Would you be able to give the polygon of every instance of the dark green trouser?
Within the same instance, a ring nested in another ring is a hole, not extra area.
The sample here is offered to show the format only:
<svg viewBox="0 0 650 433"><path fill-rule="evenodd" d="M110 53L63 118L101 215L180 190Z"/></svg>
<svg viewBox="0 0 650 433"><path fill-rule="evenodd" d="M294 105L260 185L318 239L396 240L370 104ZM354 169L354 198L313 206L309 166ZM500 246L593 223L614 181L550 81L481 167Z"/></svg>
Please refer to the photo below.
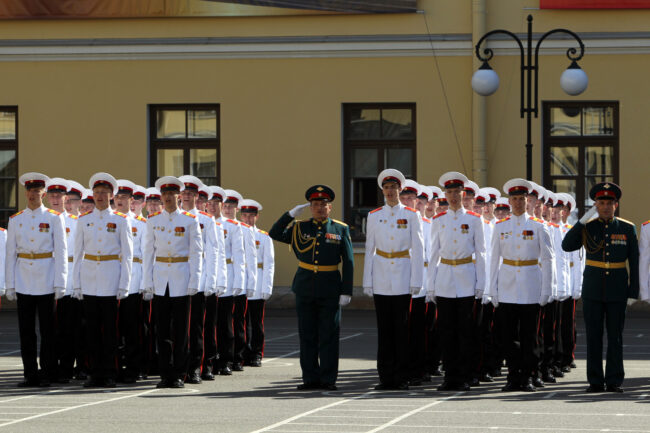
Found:
<svg viewBox="0 0 650 433"><path fill-rule="evenodd" d="M605 302L583 299L583 309L586 329L587 349L587 378L590 385L613 385L620 386L624 378L623 355L623 333L627 302ZM602 359L603 343L603 336L604 326L607 331L607 346L605 375L603 373Z"/></svg>
<svg viewBox="0 0 650 433"><path fill-rule="evenodd" d="M296 307L300 340L300 362L304 384L335 384L338 372L340 321L340 310L338 298L319 298L308 296L296 295Z"/></svg>

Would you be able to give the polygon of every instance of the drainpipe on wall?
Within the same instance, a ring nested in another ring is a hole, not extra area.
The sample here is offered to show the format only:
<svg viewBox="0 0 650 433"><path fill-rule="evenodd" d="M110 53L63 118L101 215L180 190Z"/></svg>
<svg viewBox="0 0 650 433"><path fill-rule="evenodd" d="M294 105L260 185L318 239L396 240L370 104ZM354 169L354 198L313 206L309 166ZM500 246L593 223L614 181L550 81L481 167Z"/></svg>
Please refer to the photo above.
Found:
<svg viewBox="0 0 650 433"><path fill-rule="evenodd" d="M486 105L485 98L472 91L472 179L481 187L487 186L487 166L486 143ZM476 57L474 53L474 48L479 39L486 33L486 0L472 0L472 53L473 65L472 72L476 70L480 67L480 62Z"/></svg>

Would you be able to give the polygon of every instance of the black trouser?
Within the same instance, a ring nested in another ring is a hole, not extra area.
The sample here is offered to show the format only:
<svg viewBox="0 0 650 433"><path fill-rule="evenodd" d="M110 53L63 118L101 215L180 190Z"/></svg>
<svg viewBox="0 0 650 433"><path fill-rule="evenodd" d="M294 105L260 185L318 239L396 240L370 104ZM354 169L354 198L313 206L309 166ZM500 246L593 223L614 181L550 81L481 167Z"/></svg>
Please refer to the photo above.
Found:
<svg viewBox="0 0 650 433"><path fill-rule="evenodd" d="M119 301L119 321L118 325L120 338L120 352L119 361L120 375L124 378L128 378L135 379L140 374L142 365L142 358L144 350L142 343L143 326L142 319L142 295L138 293L134 293Z"/></svg>
<svg viewBox="0 0 650 433"><path fill-rule="evenodd" d="M142 343L140 372L146 376L152 371L152 365L157 365L156 346L154 327L155 329L152 307L152 301L141 300L141 311L140 324L142 332L141 337L141 345ZM157 366L153 370L157 370Z"/></svg>
<svg viewBox="0 0 650 433"><path fill-rule="evenodd" d="M411 298L411 304L409 320L409 379L421 379L427 373L426 364L426 305L424 297Z"/></svg>
<svg viewBox="0 0 650 433"><path fill-rule="evenodd" d="M574 361L574 355L576 340L575 313L575 299L570 298L562 302L561 311L561 332L562 352L561 367L568 366Z"/></svg>
<svg viewBox="0 0 650 433"><path fill-rule="evenodd" d="M234 343L234 363L243 363L244 359L244 354L246 347L246 321L247 299L246 295L233 296L233 321Z"/></svg>
<svg viewBox="0 0 650 433"><path fill-rule="evenodd" d="M303 383L311 385L321 384L326 385L335 384L338 374L340 323L340 310L338 297L323 298L296 294L296 306L300 344L300 361Z"/></svg>
<svg viewBox="0 0 650 433"><path fill-rule="evenodd" d="M169 297L169 288L167 287L165 296L154 295L153 306L156 312L157 337L159 353L159 367L161 379L171 381L178 379L183 379L187 370L188 346L188 335L190 308L190 296Z"/></svg>
<svg viewBox="0 0 650 433"><path fill-rule="evenodd" d="M469 297L451 298L437 297L438 317L441 333L443 364L445 371L445 381L454 384L461 384L469 381L472 337L472 317L474 301L474 295Z"/></svg>
<svg viewBox="0 0 650 433"><path fill-rule="evenodd" d="M246 327L246 332L247 348L245 358L250 361L257 359L262 359L264 348L264 323L265 299L258 299L256 300L248 300Z"/></svg>
<svg viewBox="0 0 650 433"><path fill-rule="evenodd" d="M553 366L555 349L555 332L557 305L557 301L553 301L546 304L545 306L541 307L540 322L538 333L539 347L540 354L538 362L539 372L543 374L549 373Z"/></svg>
<svg viewBox="0 0 650 433"><path fill-rule="evenodd" d="M496 350L494 342L493 325L494 315L495 309L491 303L486 304L482 304L481 300L475 300L474 311L474 320L473 351L471 369L473 377L480 378L484 373L489 373L495 369L498 364Z"/></svg>
<svg viewBox="0 0 650 433"><path fill-rule="evenodd" d="M197 293L191 297L191 304L189 328L189 359L188 374L201 374L201 369L203 361L204 351L204 326L206 303L206 298L204 293Z"/></svg>
<svg viewBox="0 0 650 433"><path fill-rule="evenodd" d="M554 339L553 360L552 365L560 370L563 365L564 351L564 344L562 338L563 317L564 301L556 301L555 316Z"/></svg>
<svg viewBox="0 0 650 433"><path fill-rule="evenodd" d="M374 295L374 301L377 320L378 340L377 365L380 383L389 386L398 386L408 383L409 375L409 348L408 323L411 295Z"/></svg>
<svg viewBox="0 0 650 433"><path fill-rule="evenodd" d="M41 339L40 352L40 365L45 377L51 380L56 379L55 324L55 305L54 294L40 295L29 295L17 293L17 303L21 353L24 369L24 376L26 380L38 380L37 346L36 325L36 318L38 318Z"/></svg>
<svg viewBox="0 0 650 433"><path fill-rule="evenodd" d="M217 365L221 368L232 366L234 355L233 313L233 296L223 296L218 298L217 309L217 338L218 358Z"/></svg>
<svg viewBox="0 0 650 433"><path fill-rule="evenodd" d="M587 378L589 383L596 386L607 385L620 386L623 382L624 377L623 354L623 333L627 303L625 301L619 302L603 302L583 298L583 311L586 329L587 351ZM607 331L607 339L606 366L604 375L602 361L603 339L604 327Z"/></svg>
<svg viewBox="0 0 650 433"><path fill-rule="evenodd" d="M442 349L440 339L440 332L437 321L437 307L435 303L431 302L426 304L427 309L426 316L426 368L429 373L434 373L440 365L442 357Z"/></svg>
<svg viewBox="0 0 650 433"><path fill-rule="evenodd" d="M83 315L83 308L82 301L70 296L66 296L56 301L57 341L57 349L59 362L58 367L58 374L60 378L71 379L75 372L75 360L76 362L76 372L87 372L88 368L85 346L86 338L84 331L86 327Z"/></svg>
<svg viewBox="0 0 650 433"><path fill-rule="evenodd" d="M217 366L217 311L218 297L215 295L211 295L206 298L205 303L204 337L204 355L203 360L202 373L212 372Z"/></svg>
<svg viewBox="0 0 650 433"><path fill-rule="evenodd" d="M508 331L505 325L505 319L503 311L500 306L494 309L493 320L492 339L494 346L494 360L493 371L499 371L503 365L503 362L505 358L507 331Z"/></svg>
<svg viewBox="0 0 650 433"><path fill-rule="evenodd" d="M89 357L90 372L93 379L97 380L108 379L115 379L117 372L116 364L117 362L117 324L118 302L115 296L96 296L84 295L83 300L84 313L87 323L87 345Z"/></svg>
<svg viewBox="0 0 650 433"><path fill-rule="evenodd" d="M537 332L540 308L539 304L521 304L499 303L500 314L503 314L503 322L505 330L505 351L508 368L508 381L516 385L524 384L532 375L537 366L538 353Z"/></svg>

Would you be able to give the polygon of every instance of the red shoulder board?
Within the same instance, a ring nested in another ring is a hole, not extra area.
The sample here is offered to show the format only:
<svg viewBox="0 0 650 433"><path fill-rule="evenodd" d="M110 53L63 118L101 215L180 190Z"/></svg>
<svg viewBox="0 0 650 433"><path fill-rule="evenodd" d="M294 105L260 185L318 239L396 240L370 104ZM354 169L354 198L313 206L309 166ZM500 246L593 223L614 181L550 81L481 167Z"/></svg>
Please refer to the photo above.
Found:
<svg viewBox="0 0 650 433"><path fill-rule="evenodd" d="M58 216L59 215L61 215L61 213L52 209L48 209L48 212Z"/></svg>
<svg viewBox="0 0 650 433"><path fill-rule="evenodd" d="M156 216L162 213L160 212L162 211L159 211L148 215L148 218L151 218Z"/></svg>
<svg viewBox="0 0 650 433"><path fill-rule="evenodd" d="M80 215L79 217L83 217L87 215L92 213L92 209L91 211L86 212Z"/></svg>
<svg viewBox="0 0 650 433"><path fill-rule="evenodd" d="M1 227L0 228L0 232L3 232L7 230Z"/></svg>
<svg viewBox="0 0 650 433"><path fill-rule="evenodd" d="M510 219L510 217L505 217L507 218L504 218L500 220L499 220L495 223L497 224L501 223Z"/></svg>
<svg viewBox="0 0 650 433"><path fill-rule="evenodd" d="M431 223L431 219L430 221L429 219L425 217L421 218L424 219L422 220L428 223Z"/></svg>
<svg viewBox="0 0 650 433"><path fill-rule="evenodd" d="M530 216L529 219L539 223L543 223L543 221L533 216Z"/></svg>
<svg viewBox="0 0 650 433"><path fill-rule="evenodd" d="M142 222L145 222L146 224L147 219L139 215L138 216L137 214L136 219Z"/></svg>
<svg viewBox="0 0 650 433"><path fill-rule="evenodd" d="M121 217L126 218L129 216L125 214L118 211L117 211L112 212L116 215L120 216Z"/></svg>
<svg viewBox="0 0 650 433"><path fill-rule="evenodd" d="M382 209L382 207L375 209L369 212L369 214L375 213L376 212Z"/></svg>
<svg viewBox="0 0 650 433"><path fill-rule="evenodd" d="M650 222L650 220L647 221L641 224L644 225L642 226L649 224Z"/></svg>
<svg viewBox="0 0 650 433"><path fill-rule="evenodd" d="M482 216L477 213L472 211L467 211L466 213L473 216L478 217L479 217Z"/></svg>
<svg viewBox="0 0 650 433"><path fill-rule="evenodd" d="M221 226L222 224L220 222L216 221L215 220L216 225Z"/></svg>
<svg viewBox="0 0 650 433"><path fill-rule="evenodd" d="M243 222L241 222L241 225L245 227L250 228L251 226Z"/></svg>
<svg viewBox="0 0 650 433"><path fill-rule="evenodd" d="M194 218L196 218L196 216L188 212L185 211L181 213L184 215L187 216Z"/></svg>
<svg viewBox="0 0 650 433"><path fill-rule="evenodd" d="M558 228L559 226L560 225L550 222L546 223L550 226Z"/></svg>
<svg viewBox="0 0 650 433"><path fill-rule="evenodd" d="M567 223L566 228L569 229L573 228L573 225L568 224Z"/></svg>
<svg viewBox="0 0 650 433"><path fill-rule="evenodd" d="M75 220L79 218L78 216L70 214L67 214L68 217Z"/></svg>
<svg viewBox="0 0 650 433"><path fill-rule="evenodd" d="M10 218L12 218L21 214L25 211L23 210L20 211L12 215Z"/></svg>
<svg viewBox="0 0 650 433"><path fill-rule="evenodd" d="M239 223L240 222L231 219L227 219L227 221L235 225L238 225Z"/></svg>
<svg viewBox="0 0 650 433"><path fill-rule="evenodd" d="M442 212L438 214L433 217L432 216L432 220L434 220L446 214L447 212L448 211L443 211L445 212Z"/></svg>
<svg viewBox="0 0 650 433"><path fill-rule="evenodd" d="M490 224L490 221L485 219L484 218L484 222L487 224Z"/></svg>
<svg viewBox="0 0 650 433"><path fill-rule="evenodd" d="M265 230L258 229L257 231L260 233L268 236L269 235L268 232L264 231Z"/></svg>
<svg viewBox="0 0 650 433"><path fill-rule="evenodd" d="M409 207L405 207L405 209L413 212L417 212L417 210L413 208Z"/></svg>
<svg viewBox="0 0 650 433"><path fill-rule="evenodd" d="M212 218L212 217L213 216L208 213L203 211L199 211L199 214Z"/></svg>

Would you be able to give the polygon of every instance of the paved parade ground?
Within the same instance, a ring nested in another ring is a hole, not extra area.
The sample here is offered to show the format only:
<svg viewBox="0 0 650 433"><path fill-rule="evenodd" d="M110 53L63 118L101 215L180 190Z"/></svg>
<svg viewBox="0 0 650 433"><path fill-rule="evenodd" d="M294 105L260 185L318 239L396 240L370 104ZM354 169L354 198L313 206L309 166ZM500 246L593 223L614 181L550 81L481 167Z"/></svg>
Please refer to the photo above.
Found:
<svg viewBox="0 0 650 433"><path fill-rule="evenodd" d="M188 385L183 389L155 389L157 377L132 385L120 385L112 390L84 389L79 382L48 388L19 389L14 386L22 377L22 366L19 353L16 312L0 311L0 431L17 432L215 432L463 432L482 431L545 432L650 432L650 314L637 312L627 319L625 334L625 364L627 377L624 383L625 394L586 394L584 336L580 317L577 369L555 384L535 393L501 393L504 377L466 392L436 392L440 379L408 391L380 392L373 389L377 381L375 366L376 330L374 313L370 311L343 311L339 390L335 392L300 392L296 390L300 375L296 321L292 311L270 310L266 317L267 345L262 369L247 367L245 371L198 385Z"/></svg>

